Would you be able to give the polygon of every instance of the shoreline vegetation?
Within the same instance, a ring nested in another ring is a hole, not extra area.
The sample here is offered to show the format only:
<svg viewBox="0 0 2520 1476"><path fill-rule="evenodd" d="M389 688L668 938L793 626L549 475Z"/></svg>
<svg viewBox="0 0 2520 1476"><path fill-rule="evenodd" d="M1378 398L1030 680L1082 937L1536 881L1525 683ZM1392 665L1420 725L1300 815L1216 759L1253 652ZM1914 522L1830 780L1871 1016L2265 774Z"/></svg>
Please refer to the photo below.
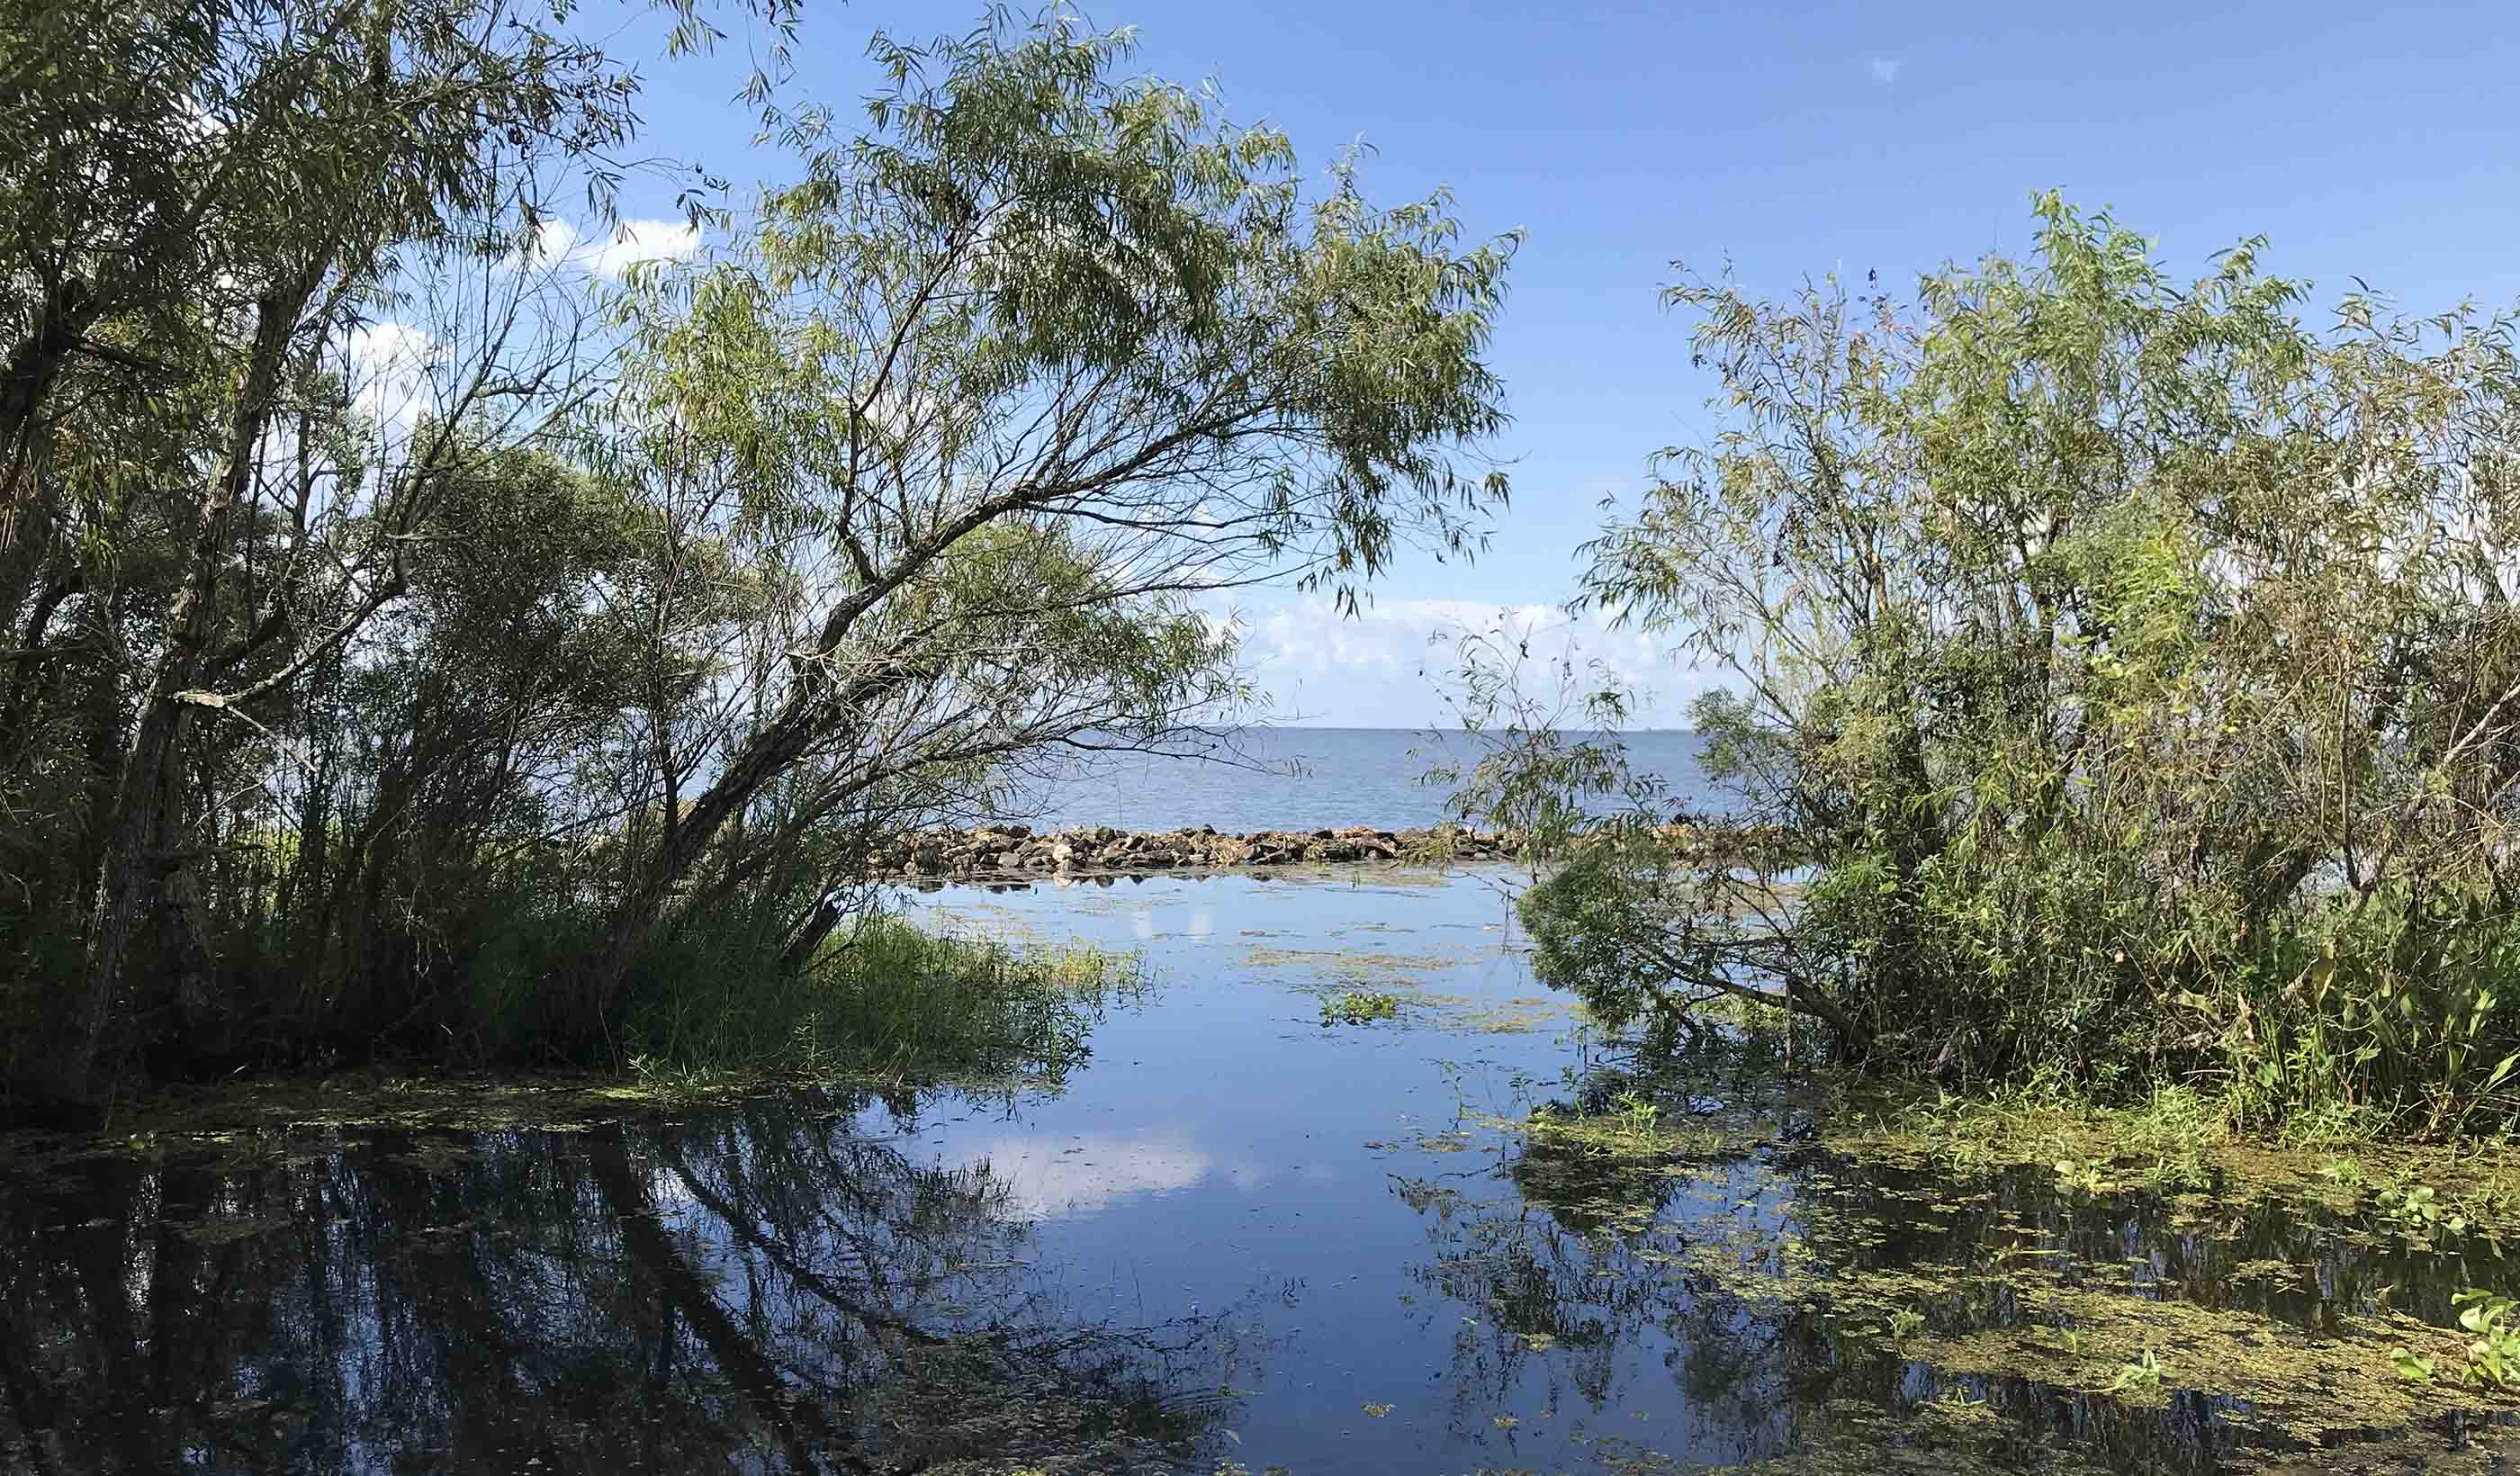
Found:
<svg viewBox="0 0 2520 1476"><path fill-rule="evenodd" d="M639 188L674 180L676 222L706 249L594 274L553 233L628 228L624 159L639 158L641 57L566 22L451 0L385 7L254 0L234 17L139 4L68 28L42 10L0 23L26 81L0 110L0 1112L89 1110L137 1080L408 1055L523 1065L621 1060L624 1029L670 996L704 1013L729 987L786 991L858 919L869 846L910 827L985 816L1076 745L1182 755L1259 703L1242 649L1210 602L1274 578L1353 612L1402 557L1475 557L1507 500L1505 388L1487 358L1520 235L1466 235L1444 194L1374 200L1359 155L1301 161L1285 133L1233 121L1213 93L1141 74L1130 38L1062 9L868 44L879 86L833 109L781 89L793 5L673 3L670 54L709 49L729 20L756 28L757 124L781 161L756 193L652 156Z"/></svg>
<svg viewBox="0 0 2520 1476"><path fill-rule="evenodd" d="M2520 512L2520 307L2405 316L2366 291L2317 308L2308 283L2265 274L2255 239L2223 251L2199 280L2173 278L2139 230L2048 193L2037 197L2032 249L1942 268L1905 291L1826 278L1764 298L1731 277L1683 274L1664 301L1695 321L1689 345L1721 378L1708 437L1662 453L1646 495L1589 545L1579 600L1723 675L1692 709L1704 782L1737 817L1806 839L1793 907L1765 907L1743 890L1775 879L1721 856L1680 866L1651 846L1558 851L1520 904L1541 978L1576 993L1603 1025L1683 1036L1695 1009L1722 1000L1778 1003L1805 1020L1832 1067L1860 1079L1923 1081L1957 1094L2126 1104L2183 1088L2253 1132L2297 1140L2338 1135L2501 1141L2520 1121L2520 618L2510 564ZM1571 813L1650 789L1611 744L1567 740L1624 703L1615 676L1575 677L1558 708L1520 687L1504 633L1468 648L1455 686L1501 751L1467 775L1468 813Z"/></svg>
<svg viewBox="0 0 2520 1476"><path fill-rule="evenodd" d="M97 1171L104 1214L0 1192L0 1431L75 1438L26 1388L103 1394L98 1426L131 1437L292 1404L294 1328L321 1328L357 1237L406 1269L458 1247L484 1274L457 1300L379 1293L401 1344L322 1330L324 1367L398 1406L425 1361L463 1384L555 1391L571 1430L611 1434L608 1400L705 1403L702 1434L814 1431L853 1470L928 1415L955 1425L900 1469L979 1469L1048 1412L1145 1469L1248 1398L1316 1399L1244 1357L1294 1343L1234 1306L1207 1318L1236 1351L1184 1401L1140 1286L1127 1327L1054 1327L1063 1233L1010 1254L1047 1208L1231 1184L1232 1208L1145 1222L1270 1296L1342 1298L1327 1337L1397 1316L1523 1390L1606 1390L1633 1364L1702 1416L1714 1368L1790 1337L1865 1383L1860 1438L1795 1468L1871 1470L1901 1410L1911 1468L2070 1423L2073 1472L2174 1403L2188 1471L2241 1422L2287 1460L2347 1424L2519 1417L2520 971L2520 306L2408 314L2366 289L2321 303L2242 239L2185 279L2130 224L2037 194L2029 247L1894 279L1672 274L1709 414L1604 510L1561 610L1506 609L1428 683L1442 808L1400 808L1387 760L1314 795L1440 827L1033 831L1079 754L1191 760L1270 706L1243 591L1354 618L1405 568L1458 595L1510 519L1511 417L1494 348L1522 234L1470 235L1448 190L1377 200L1362 145L1326 161L1131 63L1133 40L1058 5L922 41L873 36L874 89L827 107L788 51L797 0L665 0L669 60L746 28L757 192L650 148L627 27L471 0L143 0L0 16L0 1169ZM1046 1117L1154 958L1210 987L1120 1031L1067 1138L990 1131L990 1152L1056 1170L1057 1201L843 1119L942 1085ZM1396 1308L1274 1255L1386 1211L1383 1177L1313 1151L1356 1128L1496 1163L1390 1186L1445 1237ZM1293 938L1153 895L982 899L966 917L1085 918L1148 952L921 927L906 891L1232 872L1287 906ZM1575 1027L1462 1072L1415 1048L1558 1015L1417 986L1409 894L1446 893L1480 983L1561 991ZM1696 690L1688 773L1625 749L1640 672L1533 650L1593 617ZM611 1245L583 1313L531 1322L576 1247ZM1745 1387L1743 1429L1803 1425L1801 1377ZM816 1334L774 1359L719 1296L740 1253L755 1323ZM238 1215L218 1157L268 1160L271 1212ZM510 1139L366 1154L338 1128ZM1320 886L1315 868L1430 869L1435 885ZM1103 1113L1164 1173L1132 1185L1100 1146ZM267 1253L310 1291L292 1307L230 1274ZM1249 1220L1273 1174L1334 1213ZM733 1235L707 1247L659 1209L666 1186ZM1430 1063L1458 1094L1449 1126L1417 1111ZM1474 1427L1486 1459L1555 1406ZM185 1435L163 1449L312 1469ZM344 1214L351 1168L392 1192Z"/></svg>
<svg viewBox="0 0 2520 1476"><path fill-rule="evenodd" d="M45 1124L0 1124L0 1169L96 1154L140 1156L232 1142L241 1135L349 1128L473 1133L531 1127L569 1133L605 1121L760 1097L870 1095L901 1105L938 1087L983 1097L1057 1089L1092 1056L1090 1031L1109 1007L1142 999L1149 985L1141 958L1087 947L926 932L892 917L878 917L834 944L813 969L782 990L730 989L699 1007L682 996L653 999L629 1023L621 1064L595 1068L562 1064L481 1066L421 1056L192 1081L157 1080L102 1104L96 1115Z"/></svg>

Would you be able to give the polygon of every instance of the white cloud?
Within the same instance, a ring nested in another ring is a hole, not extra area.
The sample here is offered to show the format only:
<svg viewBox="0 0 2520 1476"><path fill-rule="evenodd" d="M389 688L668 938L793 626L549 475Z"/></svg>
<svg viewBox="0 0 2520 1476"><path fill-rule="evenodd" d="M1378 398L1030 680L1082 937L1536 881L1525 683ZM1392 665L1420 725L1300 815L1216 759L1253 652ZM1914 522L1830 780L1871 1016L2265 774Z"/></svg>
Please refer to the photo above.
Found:
<svg viewBox="0 0 2520 1476"><path fill-rule="evenodd" d="M1291 601L1252 613L1241 653L1277 703L1276 717L1360 726L1419 727L1450 724L1452 714L1440 694L1448 673L1460 664L1455 643L1462 634L1508 627L1531 662L1525 674L1541 698L1554 695L1555 661L1570 656L1584 681L1596 661L1622 687L1647 694L1636 717L1645 726L1679 722L1685 702L1707 685L1688 666L1671 660L1652 638L1633 630L1613 631L1594 620L1574 621L1559 607L1539 604L1507 604L1461 599L1397 599L1367 606L1354 619L1341 616L1330 601Z"/></svg>
<svg viewBox="0 0 2520 1476"><path fill-rule="evenodd" d="M1874 57L1868 60L1868 65L1869 71L1876 82L1884 85L1896 83L1904 67L1904 59Z"/></svg>
<svg viewBox="0 0 2520 1476"><path fill-rule="evenodd" d="M1067 1140L1030 1136L1000 1138L979 1145L974 1157L985 1160L993 1176L1010 1186L1013 1213L1027 1220L1050 1220L1095 1214L1118 1198L1183 1189L1198 1183L1219 1166L1214 1157L1176 1135L1086 1135Z"/></svg>
<svg viewBox="0 0 2520 1476"><path fill-rule="evenodd" d="M433 399L432 370L443 362L447 348L421 328L385 319L354 329L347 341L348 374L354 406L380 423L409 427Z"/></svg>
<svg viewBox="0 0 2520 1476"><path fill-rule="evenodd" d="M537 235L534 254L537 263L556 263L573 267L608 281L619 281L630 266L642 260L686 260L699 249L699 232L688 222L657 219L626 219L612 232L591 238L568 221L556 219L544 222Z"/></svg>
<svg viewBox="0 0 2520 1476"><path fill-rule="evenodd" d="M1337 668L1361 668L1402 676L1412 675L1448 654L1433 644L1436 637L1488 628L1503 615L1517 626L1544 633L1565 623L1564 613L1552 606L1537 604L1505 605L1465 600L1418 599L1383 602L1363 607L1355 618L1343 617L1328 600L1309 600L1277 607L1256 622L1246 645L1255 655L1319 674Z"/></svg>

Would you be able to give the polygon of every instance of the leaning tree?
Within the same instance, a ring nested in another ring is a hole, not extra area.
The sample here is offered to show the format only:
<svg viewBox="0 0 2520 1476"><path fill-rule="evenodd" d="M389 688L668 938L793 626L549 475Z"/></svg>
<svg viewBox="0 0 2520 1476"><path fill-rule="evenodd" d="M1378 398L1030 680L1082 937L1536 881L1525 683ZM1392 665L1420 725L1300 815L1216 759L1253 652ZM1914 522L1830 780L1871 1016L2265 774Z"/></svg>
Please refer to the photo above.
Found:
<svg viewBox="0 0 2520 1476"><path fill-rule="evenodd" d="M698 913L771 886L802 930L830 924L827 891L848 877L847 855L814 838L908 824L981 775L1052 750L1168 746L1247 696L1220 599L1261 578L1291 578L1349 603L1407 545L1465 558L1506 482L1477 447L1504 424L1499 382L1484 361L1514 238L1462 246L1444 197L1387 209L1369 205L1346 159L1309 192L1282 133L1224 122L1210 95L1119 72L1129 40L1054 18L915 48L878 37L872 51L893 80L853 138L805 113L788 133L804 157L802 178L765 196L754 231L720 260L641 274L620 309L633 345L595 458L658 519L660 563L641 587L662 638L653 698L635 716L642 763L614 776L629 827L608 919L577 981L590 1021L601 1017L641 947ZM762 595L726 618L693 618L737 570Z"/></svg>

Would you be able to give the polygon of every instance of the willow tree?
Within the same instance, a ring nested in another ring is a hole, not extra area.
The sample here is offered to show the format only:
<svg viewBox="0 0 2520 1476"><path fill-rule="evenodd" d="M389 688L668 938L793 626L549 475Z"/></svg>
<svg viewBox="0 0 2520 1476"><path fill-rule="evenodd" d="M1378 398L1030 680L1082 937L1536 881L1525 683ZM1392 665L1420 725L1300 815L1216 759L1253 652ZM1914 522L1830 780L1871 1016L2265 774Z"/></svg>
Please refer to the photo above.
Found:
<svg viewBox="0 0 2520 1476"><path fill-rule="evenodd" d="M1348 603L1410 543L1451 558L1475 552L1480 514L1507 487L1475 448L1504 424L1499 382L1481 358L1503 296L1511 238L1462 248L1442 197L1387 209L1369 204L1347 160L1308 192L1282 133L1227 123L1208 95L1119 71L1130 41L1056 17L918 47L878 37L872 52L892 78L855 137L811 114L790 131L803 177L764 198L756 228L720 261L644 276L623 305L629 367L605 437L608 472L633 484L691 557L652 579L657 623L706 675L650 705L625 810L655 819L628 847L611 917L581 986L599 1017L642 944L785 870L800 928L843 870L795 872L798 845L858 816L906 825L939 792L1024 754L1106 743L1158 748L1248 695L1215 599L1264 576L1292 579ZM683 621L716 559L772 592L735 628Z"/></svg>
<svg viewBox="0 0 2520 1476"><path fill-rule="evenodd" d="M134 1013L134 975L175 976L179 991L209 991L214 970L187 891L225 794L255 789L291 746L270 738L304 675L405 589L402 554L433 492L467 454L564 406L573 357L567 335L542 334L513 274L445 322L404 327L436 356L424 379L432 413L417 430L361 401L362 347L457 266L485 270L538 235L556 183L594 181L600 208L634 123L635 74L617 58L568 32L564 12L456 0L134 0L85 8L22 0L0 7L0 814L7 815L10 930L23 939L76 938L75 962L30 946L0 970L0 1015L19 1025L8 975L35 980L29 1077L38 1096L91 1096L111 1021ZM679 41L701 38L697 13L681 4Z"/></svg>
<svg viewBox="0 0 2520 1476"><path fill-rule="evenodd" d="M1698 279L1669 294L1699 317L1694 347L1722 376L1720 434L1668 455L1639 517L1613 523L1593 550L1589 597L1647 622L1732 679L1697 715L1739 814L1787 827L1801 842L1775 859L1688 864L1631 849L1571 870L1534 900L1544 964L1616 1009L1748 988L1823 1020L1849 1056L1958 1079L2041 1079L2119 1092L2169 1080L2219 1084L2244 1111L2406 1105L2439 1129L2483 1105L2507 1114L2520 1059L2520 941L2511 833L2520 816L2520 366L2513 316L2461 308L2428 319L2396 319L2367 295L2343 298L2329 327L2304 325L2305 284L2262 274L2255 241L2224 253L2199 281L2175 281L2137 233L2044 197L2035 256L1930 274L1908 304L1824 284L1777 301Z"/></svg>

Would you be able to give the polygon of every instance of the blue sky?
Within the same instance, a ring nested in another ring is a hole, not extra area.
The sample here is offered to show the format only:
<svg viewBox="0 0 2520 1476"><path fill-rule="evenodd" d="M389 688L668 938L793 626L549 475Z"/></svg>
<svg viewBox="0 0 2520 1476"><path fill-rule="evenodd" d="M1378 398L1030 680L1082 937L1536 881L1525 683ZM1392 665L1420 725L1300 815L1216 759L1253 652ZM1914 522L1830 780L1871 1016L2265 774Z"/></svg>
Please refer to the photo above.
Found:
<svg viewBox="0 0 2520 1476"><path fill-rule="evenodd" d="M1899 285L1943 262L2024 246L2030 192L2055 186L2084 206L2111 205L2182 271L2250 233L2270 236L2269 270L2316 279L2322 304L2358 274L2412 310L2520 298L2520 166L2510 78L2520 74L2520 14L2507 4L1796 5L1534 5L1119 0L1085 8L1093 24L1137 27L1140 68L1179 80L1216 79L1237 117L1287 128L1309 168L1359 139L1372 147L1367 186L1387 201L1452 186L1468 234L1528 230L1493 360L1507 380L1516 424L1496 449L1510 461L1516 491L1491 556L1470 570L1415 563L1395 572L1363 621L1341 622L1323 605L1267 592L1244 601L1250 655L1284 717L1354 726L1424 726L1441 712L1420 672L1431 631L1510 605L1538 615L1573 591L1575 546L1597 527L1603 495L1632 493L1653 449L1706 434L1708 380L1688 367L1687 325L1654 305L1675 258L1711 269L1730 259L1748 283L1775 290L1830 270ZM699 159L740 181L781 174L780 156L747 154L748 116L727 100L748 66L741 34L710 60L647 64L650 147ZM863 49L878 27L904 37L968 29L979 5L809 1L791 93L849 108L878 84ZM1645 723L1674 724L1702 679L1660 662L1640 640L1578 630L1579 643L1653 692ZM670 214L671 187L633 177L622 201L630 215Z"/></svg>

